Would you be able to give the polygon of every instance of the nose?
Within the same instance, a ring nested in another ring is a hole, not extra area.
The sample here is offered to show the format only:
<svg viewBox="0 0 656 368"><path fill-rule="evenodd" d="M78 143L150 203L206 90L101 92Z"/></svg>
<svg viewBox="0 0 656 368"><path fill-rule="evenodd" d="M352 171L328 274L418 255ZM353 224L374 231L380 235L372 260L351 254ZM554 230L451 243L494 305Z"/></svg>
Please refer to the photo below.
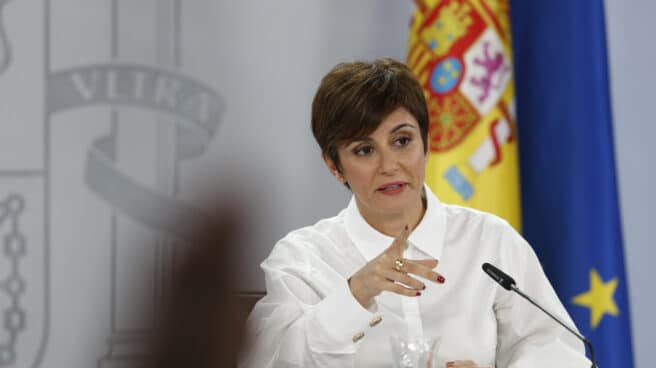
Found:
<svg viewBox="0 0 656 368"><path fill-rule="evenodd" d="M379 165L379 173L383 175L388 175L388 176L396 174L400 168L398 155L393 152L389 150L381 150L379 156L380 160Z"/></svg>

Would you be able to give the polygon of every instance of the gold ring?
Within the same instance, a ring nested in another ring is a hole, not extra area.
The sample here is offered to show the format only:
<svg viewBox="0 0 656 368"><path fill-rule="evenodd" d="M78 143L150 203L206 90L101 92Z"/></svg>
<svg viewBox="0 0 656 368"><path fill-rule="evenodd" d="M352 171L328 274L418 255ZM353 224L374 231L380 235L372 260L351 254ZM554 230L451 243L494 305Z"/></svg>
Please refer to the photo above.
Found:
<svg viewBox="0 0 656 368"><path fill-rule="evenodd" d="M394 267L396 271L401 272L402 272L402 269L405 263L405 260L401 258L397 258L395 261L395 265Z"/></svg>

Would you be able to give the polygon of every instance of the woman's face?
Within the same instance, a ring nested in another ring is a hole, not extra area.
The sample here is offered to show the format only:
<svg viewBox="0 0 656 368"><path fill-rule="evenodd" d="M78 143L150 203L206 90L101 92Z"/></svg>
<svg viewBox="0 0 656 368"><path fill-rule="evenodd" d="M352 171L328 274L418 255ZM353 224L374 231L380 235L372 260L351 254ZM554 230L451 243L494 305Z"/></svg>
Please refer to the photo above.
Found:
<svg viewBox="0 0 656 368"><path fill-rule="evenodd" d="M340 174L331 159L324 158L330 170L340 181L348 183L355 196L360 210L365 218L370 219L408 214L422 209L421 196L425 173L426 156L417 120L403 107L395 110L385 118L374 132L364 139L351 142L338 148L338 153L342 169Z"/></svg>

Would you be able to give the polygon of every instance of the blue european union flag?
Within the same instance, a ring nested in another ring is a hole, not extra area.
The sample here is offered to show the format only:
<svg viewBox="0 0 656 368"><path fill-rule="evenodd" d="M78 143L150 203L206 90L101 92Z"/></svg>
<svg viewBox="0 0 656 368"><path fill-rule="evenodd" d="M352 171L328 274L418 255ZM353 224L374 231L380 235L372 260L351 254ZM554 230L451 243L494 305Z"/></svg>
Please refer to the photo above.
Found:
<svg viewBox="0 0 656 368"><path fill-rule="evenodd" d="M603 0L518 0L511 3L513 42L515 61L523 225L524 235L534 247L550 279L581 332L593 342L599 367L633 367L629 310L616 182L611 113L608 86L606 45Z"/></svg>

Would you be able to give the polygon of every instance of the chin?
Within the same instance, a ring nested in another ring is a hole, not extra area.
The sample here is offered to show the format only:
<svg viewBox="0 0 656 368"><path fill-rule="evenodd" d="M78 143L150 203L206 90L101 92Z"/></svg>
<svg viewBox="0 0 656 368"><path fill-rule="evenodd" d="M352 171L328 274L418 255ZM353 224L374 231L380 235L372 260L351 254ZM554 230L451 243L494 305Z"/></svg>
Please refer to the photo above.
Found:
<svg viewBox="0 0 656 368"><path fill-rule="evenodd" d="M406 198L384 198L378 202L378 207L381 212L392 215L397 213L400 214L405 212L411 209L413 203Z"/></svg>
<svg viewBox="0 0 656 368"><path fill-rule="evenodd" d="M381 209L385 208L396 212L400 211L404 211L412 208L416 203L421 201L421 193L414 189L414 186L408 185L403 192L393 195L389 195L380 193L376 193L378 203Z"/></svg>

